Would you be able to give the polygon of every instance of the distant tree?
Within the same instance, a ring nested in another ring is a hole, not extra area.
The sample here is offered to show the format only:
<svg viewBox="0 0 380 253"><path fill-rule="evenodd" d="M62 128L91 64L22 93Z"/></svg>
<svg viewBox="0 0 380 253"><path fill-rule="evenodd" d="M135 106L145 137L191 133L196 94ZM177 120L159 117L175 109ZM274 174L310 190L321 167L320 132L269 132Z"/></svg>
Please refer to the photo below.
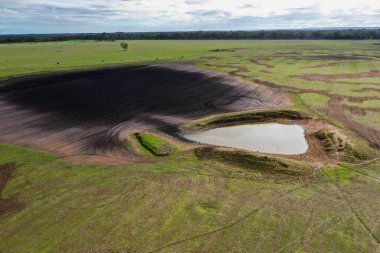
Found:
<svg viewBox="0 0 380 253"><path fill-rule="evenodd" d="M125 42L121 42L120 45L124 50L125 52L127 50L129 45L127 45L129 44Z"/></svg>
<svg viewBox="0 0 380 253"><path fill-rule="evenodd" d="M122 32L110 33L93 33L63 34L35 34L13 35L0 35L0 43L40 42L55 41L82 40L112 41L117 40L123 41L138 40L212 40L210 39L221 40L248 39L255 40L271 40L278 39L285 40L296 39L313 40L317 39L338 40L356 40L371 39L376 40L380 39L380 29L344 29L322 30L272 30L250 31L200 31L178 32L142 32L126 33ZM125 42L123 42L119 45L126 51L129 45Z"/></svg>

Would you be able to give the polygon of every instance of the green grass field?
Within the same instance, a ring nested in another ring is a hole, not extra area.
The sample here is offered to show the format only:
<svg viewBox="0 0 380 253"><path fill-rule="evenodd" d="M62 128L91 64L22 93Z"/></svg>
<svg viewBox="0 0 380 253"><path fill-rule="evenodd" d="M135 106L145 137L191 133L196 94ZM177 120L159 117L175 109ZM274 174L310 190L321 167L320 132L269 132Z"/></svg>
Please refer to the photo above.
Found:
<svg viewBox="0 0 380 253"><path fill-rule="evenodd" d="M207 53L211 49L218 46L215 42L181 41L133 41L129 42L129 48L126 52L119 46L120 42L98 42L71 41L67 42L35 43L9 44L0 45L0 59L1 63L0 78L29 73L68 69L76 67L103 66L105 65L146 61L154 61L177 60L183 56L185 60L195 59L199 56ZM228 45L232 47L239 44L235 42L228 42Z"/></svg>
<svg viewBox="0 0 380 253"><path fill-rule="evenodd" d="M355 164L342 163L335 168L325 167L317 172L312 180L287 180L279 182L262 175L259 167L248 170L234 164L211 159L201 159L192 153L179 151L175 156L154 158L152 163L110 166L71 164L52 155L15 145L0 144L0 165L15 163L17 167L0 196L0 200L15 200L19 204L12 213L0 214L0 252L376 252L380 251L380 160L376 159L379 153L371 157L372 161L360 161ZM201 67L224 72L238 71L234 73L248 80L268 82L277 87L284 87L295 102L295 108L302 109L334 123L356 140L357 136L342 122L326 113L335 102L344 108L342 113L355 122L380 131L380 77L372 70L380 70L380 46L371 41L131 41L127 53L121 49L118 42L75 42L11 44L0 45L0 78L5 79L17 75L147 61L191 61ZM154 147L163 141L146 135L143 140ZM359 115L356 107L365 108ZM359 144L366 146L362 138ZM352 76L359 73L371 73Z"/></svg>
<svg viewBox="0 0 380 253"><path fill-rule="evenodd" d="M1 164L16 161L19 166L3 193L3 198L16 198L23 206L13 214L1 217L0 248L3 252L148 252L163 248L163 252L205 251L210 252L243 252L252 251L313 252L321 250L331 252L375 252L378 248L380 209L378 191L380 161L367 167L355 166L334 170L327 168L313 181L281 183L256 178L252 172L210 161L201 161L193 157L162 160L153 164L112 167L68 164L50 155L15 146L1 145Z"/></svg>
<svg viewBox="0 0 380 253"><path fill-rule="evenodd" d="M98 67L107 65L128 63L166 61L194 61L200 66L224 72L231 72L240 67L246 68L245 72L234 73L250 80L267 81L286 88L301 95L301 99L313 110L323 110L328 108L328 99L321 96L342 96L342 104L353 107L370 108L367 115L355 113L354 109L344 111L347 117L360 122L364 122L370 127L380 131L380 113L379 109L380 97L379 91L380 75L374 75L370 77L362 76L351 78L344 76L333 79L318 79L312 76L308 79L301 79L300 75L311 75L315 74L324 75L369 73L373 70L380 70L380 45L375 41L131 41L128 51L124 52L120 46L120 42L96 42L71 41L65 42L9 44L0 44L0 79L25 74L54 71L76 68ZM362 97L365 101L351 98ZM319 97L315 99L309 98L314 95ZM363 97L372 97L368 101ZM215 49L229 49L224 51ZM257 63L251 61L256 59Z"/></svg>

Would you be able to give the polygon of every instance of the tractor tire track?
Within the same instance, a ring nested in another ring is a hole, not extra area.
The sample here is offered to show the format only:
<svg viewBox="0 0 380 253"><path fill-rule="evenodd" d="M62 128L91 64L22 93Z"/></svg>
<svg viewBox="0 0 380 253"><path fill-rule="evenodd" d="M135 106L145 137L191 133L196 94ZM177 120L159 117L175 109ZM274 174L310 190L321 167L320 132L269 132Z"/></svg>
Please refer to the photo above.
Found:
<svg viewBox="0 0 380 253"><path fill-rule="evenodd" d="M217 229L204 233L203 233L190 237L170 243L162 247L149 251L151 253L158 252L171 247L190 241L196 239L208 236L228 229L240 223L254 215L261 210L269 206L271 202L278 200L290 194L311 184L311 182L302 185L285 192L276 197L272 198L271 199L266 201L257 208L236 220L235 221Z"/></svg>

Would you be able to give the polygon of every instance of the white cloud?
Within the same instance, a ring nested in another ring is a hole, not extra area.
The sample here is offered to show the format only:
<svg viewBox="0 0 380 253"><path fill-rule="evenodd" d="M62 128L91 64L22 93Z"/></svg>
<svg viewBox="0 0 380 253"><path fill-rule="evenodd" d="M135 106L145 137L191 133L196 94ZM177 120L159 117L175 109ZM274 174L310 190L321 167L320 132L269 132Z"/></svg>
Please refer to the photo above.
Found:
<svg viewBox="0 0 380 253"><path fill-rule="evenodd" d="M133 24L135 30L163 30L167 29L180 30L238 29L283 28L290 28L303 26L314 27L328 26L333 19L334 25L351 26L380 26L380 0L294 0L288 1L280 0L164 0L77 0L0 0L0 22L7 23L7 27L13 26L15 30L19 29L17 25L21 26L21 22L16 22L12 25L11 21L21 21L27 19L32 22L48 21L53 18L57 22L61 21L60 27L66 22L76 22L80 25L86 24L86 29L92 24L96 24L102 28L110 30L120 30ZM52 23L51 28L53 29L56 23ZM358 23L357 17L360 17L360 23ZM260 18L260 22L253 22Z"/></svg>

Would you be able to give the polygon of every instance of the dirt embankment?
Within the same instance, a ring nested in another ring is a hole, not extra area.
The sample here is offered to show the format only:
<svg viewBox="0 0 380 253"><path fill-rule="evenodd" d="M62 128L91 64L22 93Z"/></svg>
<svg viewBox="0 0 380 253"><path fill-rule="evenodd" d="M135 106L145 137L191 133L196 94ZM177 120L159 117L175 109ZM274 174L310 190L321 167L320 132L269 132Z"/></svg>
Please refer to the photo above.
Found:
<svg viewBox="0 0 380 253"><path fill-rule="evenodd" d="M298 77L305 80L312 81L329 81L335 79L349 79L368 78L375 78L380 77L380 71L376 70L372 70L368 72L358 73L353 73L333 74L328 74L330 75L324 74L304 74L294 77Z"/></svg>
<svg viewBox="0 0 380 253"><path fill-rule="evenodd" d="M13 171L16 167L15 164L7 164L3 165L0 165L0 197L1 199L1 195L7 183L11 176Z"/></svg>
<svg viewBox="0 0 380 253"><path fill-rule="evenodd" d="M328 63L316 65L305 67L303 68L306 69L311 69L318 68L329 67L336 66L342 64L348 64L357 63L359 62L354 62L355 61L351 62L342 62Z"/></svg>
<svg viewBox="0 0 380 253"><path fill-rule="evenodd" d="M105 163L139 162L143 159L126 152L120 139L121 135L153 129L165 132L175 131L178 125L186 121L220 113L248 110L259 108L271 108L289 106L291 102L279 90L245 81L239 78L207 70L201 70L189 64L163 64L119 68L95 71L82 71L56 75L45 75L6 81L10 85L0 93L0 140L5 142L25 145L53 152L61 156L74 160Z"/></svg>
<svg viewBox="0 0 380 253"><path fill-rule="evenodd" d="M315 60L322 61L320 60L327 61L340 61L344 60L351 61L370 60L376 60L380 57L374 56L363 55L355 54L350 55L338 54L319 54L317 55L308 55L292 57L287 57L288 59L297 60Z"/></svg>
<svg viewBox="0 0 380 253"><path fill-rule="evenodd" d="M355 90L353 91L357 92L380 92L380 89L374 88L364 88Z"/></svg>
<svg viewBox="0 0 380 253"><path fill-rule="evenodd" d="M274 66L272 65L263 63L256 59L251 59L250 62L257 65L263 66L267 68L274 68Z"/></svg>
<svg viewBox="0 0 380 253"><path fill-rule="evenodd" d="M380 148L380 132L377 130L369 127L354 120L350 117L345 114L344 111L347 110L354 114L365 115L366 111L361 108L345 105L341 103L342 99L338 97L332 96L329 102L327 115L342 122L350 128L357 132L360 135L365 138L376 148Z"/></svg>
<svg viewBox="0 0 380 253"><path fill-rule="evenodd" d="M309 147L306 153L297 155L276 155L276 157L283 157L306 161L319 167L323 164L336 164L336 159L340 154L327 154L320 140L316 137L316 133L322 130L326 130L341 134L337 128L327 123L320 120L314 119L308 114L292 110L277 110L265 111L259 110L261 111L238 113L227 115L219 115L211 118L207 118L203 120L199 120L195 122L190 122L187 124L182 126L182 131L202 131L216 128L239 125L241 124L254 123L276 122L286 124L297 124L302 125L305 131L305 136L308 142ZM198 146L204 147L203 143Z"/></svg>
<svg viewBox="0 0 380 253"><path fill-rule="evenodd" d="M222 57L216 56L201 56L203 57L199 57L199 59L210 60L218 60L222 59Z"/></svg>
<svg viewBox="0 0 380 253"><path fill-rule="evenodd" d="M241 72L245 73L250 72L247 67L238 66L230 65L211 64L206 64L206 66L215 67L226 68L230 68L235 70L229 72L229 74L233 76L237 76L237 73Z"/></svg>

